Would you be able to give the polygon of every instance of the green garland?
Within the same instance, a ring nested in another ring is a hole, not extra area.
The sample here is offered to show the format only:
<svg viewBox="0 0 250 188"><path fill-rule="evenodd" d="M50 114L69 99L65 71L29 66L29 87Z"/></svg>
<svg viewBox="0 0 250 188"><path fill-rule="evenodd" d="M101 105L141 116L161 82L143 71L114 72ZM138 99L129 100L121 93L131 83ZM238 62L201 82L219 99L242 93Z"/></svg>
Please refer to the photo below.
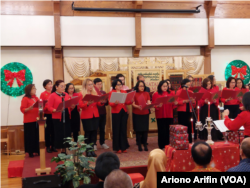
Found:
<svg viewBox="0 0 250 188"><path fill-rule="evenodd" d="M23 64L21 63L16 62L12 62L5 65L1 68L1 91L7 95L14 97L23 95L25 92L24 93L24 89L28 84L32 84L33 80L33 77L31 72L29 68ZM13 87L13 83L15 79L19 84L18 83L18 87Z"/></svg>
<svg viewBox="0 0 250 188"><path fill-rule="evenodd" d="M229 77L242 78L244 83L244 84L248 84L250 80L250 69L249 67L244 61L240 60L235 60L231 62L226 66L225 73L225 77L226 81ZM237 67L237 74L233 74L231 73L235 73L234 69L236 69Z"/></svg>

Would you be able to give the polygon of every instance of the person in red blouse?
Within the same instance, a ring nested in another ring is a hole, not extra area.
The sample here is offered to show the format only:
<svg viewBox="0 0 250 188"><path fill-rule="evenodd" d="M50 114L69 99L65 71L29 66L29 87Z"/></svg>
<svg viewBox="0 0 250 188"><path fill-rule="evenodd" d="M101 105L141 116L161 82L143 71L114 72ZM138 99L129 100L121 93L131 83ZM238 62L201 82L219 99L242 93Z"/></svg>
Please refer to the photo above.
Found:
<svg viewBox="0 0 250 188"><path fill-rule="evenodd" d="M54 85L52 89L52 92L48 100L47 104L47 108L52 114L53 123L54 129L54 147L57 149L62 149L62 153L66 153L66 150L67 144L64 144L64 138L69 137L71 137L70 120L70 108L67 108L64 110L57 111L57 106L58 108L59 104L70 99L69 95L65 92L65 84L63 80L57 80ZM64 116L65 118L65 123L64 120ZM65 116L62 115L65 114Z"/></svg>
<svg viewBox="0 0 250 188"><path fill-rule="evenodd" d="M244 108L244 111L239 114L234 120L231 120L229 116L231 112L228 109L224 111L224 119L225 117L224 123L227 128L231 131L238 131L241 126L245 127L244 128L244 134L245 138L248 137L250 137L250 92L246 92L248 93L245 93L242 100Z"/></svg>
<svg viewBox="0 0 250 188"><path fill-rule="evenodd" d="M54 143L54 129L53 125L52 114L47 108L47 104L46 102L44 109L44 115L46 118L45 136L45 140L46 150L48 153L57 152L57 151L53 145ZM40 99L44 101L48 99L51 93L53 85L52 86L52 81L48 79L47 79L43 81L43 86L45 90L45 91L41 93L40 98Z"/></svg>
<svg viewBox="0 0 250 188"><path fill-rule="evenodd" d="M206 124L206 119L208 116L208 99L202 98L199 102L198 100L198 105L200 108L200 119L203 125ZM210 115L213 120L217 120L219 119L218 115L218 111L219 99L214 99L210 105ZM214 88L212 88L212 86L211 82L209 78L206 78L203 80L202 87L205 89L209 92L211 93L215 92ZM217 140L218 138L222 139L223 134L222 136L221 132L214 129L212 129L212 136L213 140ZM207 130L205 129L202 131L201 131L199 135L201 140L207 140Z"/></svg>
<svg viewBox="0 0 250 188"><path fill-rule="evenodd" d="M33 105L39 100L36 96L36 88L34 84L30 84L25 87L25 95L22 100L20 109L21 111L24 115L23 124L24 122L24 137L25 149L25 153L29 153L29 157L34 157L33 153L40 153L39 150L39 131L37 123L38 112L38 108L33 108Z"/></svg>
<svg viewBox="0 0 250 188"><path fill-rule="evenodd" d="M81 98L79 102L79 107L81 110L81 114L80 116L85 134L85 138L88 140L84 141L88 144L95 144L97 139L97 131L99 124L99 114L98 110L97 105L102 106L101 102L95 103L97 102L89 101L82 101L86 94L97 95L97 93L95 89L94 88L93 81L90 79L86 79L83 81L82 88L82 92L78 94L82 97ZM94 151L92 151L86 150L86 155L89 157L95 157L97 156Z"/></svg>
<svg viewBox="0 0 250 188"><path fill-rule="evenodd" d="M240 112L239 106L240 102L240 100L238 99L234 99L230 98L226 99L224 98L220 98L221 102L225 103L224 104L224 109L226 110L227 108L230 112L230 113L229 117L233 119L235 119ZM229 77L227 81L226 86L227 87L223 88L223 92L225 90L236 90L236 91L240 89L236 87L236 79L233 77Z"/></svg>
<svg viewBox="0 0 250 188"><path fill-rule="evenodd" d="M169 145L169 127L172 123L173 125L173 109L178 106L174 106L178 104L176 100L175 104L160 104L155 107L155 115L157 120L158 134L158 145L160 149L164 149L165 147L165 145ZM152 103L155 103L156 99L161 97L168 96L173 96L175 95L171 92L170 92L167 81L163 80L162 82L161 80L157 88L157 92L154 93L152 99Z"/></svg>
<svg viewBox="0 0 250 188"><path fill-rule="evenodd" d="M169 89L172 94L175 95L175 91L171 83L170 79L166 79L166 80L168 84Z"/></svg>
<svg viewBox="0 0 250 188"><path fill-rule="evenodd" d="M177 112L178 110L178 124L188 126L189 142L192 143L192 137L191 132L192 134L191 122L191 118L195 119L192 116L192 108L191 108L189 100L184 100L181 98L179 96L177 100L178 102ZM181 83L181 89L178 90L176 94L178 97L184 89L186 91L191 85L191 83L189 79L183 79ZM195 108L196 103L195 99L191 98L191 102L194 108ZM187 86L188 88L184 87ZM195 126L194 129L195 131Z"/></svg>
<svg viewBox="0 0 250 188"><path fill-rule="evenodd" d="M71 109L71 117L70 121L71 131L73 134L74 141L76 142L78 141L78 137L80 129L80 117L79 110L77 106L74 107L76 108ZM79 94L75 92L75 88L73 84L72 83L68 83L67 85L66 83L66 87L65 92L68 93L70 98L79 96Z"/></svg>
<svg viewBox="0 0 250 188"><path fill-rule="evenodd" d="M142 151L142 149L141 145L143 145L145 151L148 151L147 145L147 141L149 126L149 109L143 110L139 102L141 96L145 102L145 104L151 104L150 100L150 96L146 89L145 83L142 81L138 81L134 89L135 89L136 93L135 95L133 105L132 103L133 109L133 124L134 130L136 133L136 138L138 145L138 150L141 151Z"/></svg>
<svg viewBox="0 0 250 188"><path fill-rule="evenodd" d="M245 88L246 86L246 89L250 90L250 84L246 84Z"/></svg>
<svg viewBox="0 0 250 188"><path fill-rule="evenodd" d="M113 150L119 153L123 152L126 153L129 146L127 138L127 125L128 113L126 105L131 105L132 103L132 101L124 104L119 103L119 101L114 102L116 103L109 102L110 107L111 105L112 111L111 109L112 117L112 124L113 144ZM114 89L110 92L109 101L111 97L111 96L113 92L122 93L127 93L126 91L122 90L122 81L118 79L117 79L112 82L112 89Z"/></svg>
<svg viewBox="0 0 250 188"><path fill-rule="evenodd" d="M209 77L208 75L208 79L210 79L212 86L212 88L214 91L215 92L219 91L219 88L216 84L216 79L214 75L210 75Z"/></svg>
<svg viewBox="0 0 250 188"><path fill-rule="evenodd" d="M241 78L237 78L236 81L236 87L240 89L240 90L245 89L246 89L249 91L249 89L247 89L244 83L242 79ZM243 97L239 98L240 102L239 107L240 105L239 109L240 107L240 112L244 111L243 110L242 98Z"/></svg>

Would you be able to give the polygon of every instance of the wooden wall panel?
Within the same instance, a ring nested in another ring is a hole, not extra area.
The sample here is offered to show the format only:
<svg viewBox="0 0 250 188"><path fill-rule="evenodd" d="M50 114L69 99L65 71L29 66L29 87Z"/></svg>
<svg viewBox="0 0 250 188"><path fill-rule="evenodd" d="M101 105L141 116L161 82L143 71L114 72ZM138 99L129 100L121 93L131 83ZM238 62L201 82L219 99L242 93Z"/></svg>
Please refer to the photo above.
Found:
<svg viewBox="0 0 250 188"><path fill-rule="evenodd" d="M1 1L1 14L4 15L53 15L53 1Z"/></svg>
<svg viewBox="0 0 250 188"><path fill-rule="evenodd" d="M13 152L15 152L17 150L24 151L24 130L23 125L16 125L14 126L8 126L9 132L10 147L10 151ZM5 143L1 143L1 150L4 150L4 147ZM6 137L6 133L2 133L1 136L1 137L5 138ZM2 126L1 129L5 129L8 127L6 126Z"/></svg>
<svg viewBox="0 0 250 188"><path fill-rule="evenodd" d="M250 18L250 0L248 3L242 4L233 3L229 4L219 2L216 8L215 13L215 18Z"/></svg>
<svg viewBox="0 0 250 188"><path fill-rule="evenodd" d="M58 80L64 80L64 76L63 63L63 53L62 55L63 49L59 50L57 50L54 48L52 48L53 68L53 82L57 81Z"/></svg>

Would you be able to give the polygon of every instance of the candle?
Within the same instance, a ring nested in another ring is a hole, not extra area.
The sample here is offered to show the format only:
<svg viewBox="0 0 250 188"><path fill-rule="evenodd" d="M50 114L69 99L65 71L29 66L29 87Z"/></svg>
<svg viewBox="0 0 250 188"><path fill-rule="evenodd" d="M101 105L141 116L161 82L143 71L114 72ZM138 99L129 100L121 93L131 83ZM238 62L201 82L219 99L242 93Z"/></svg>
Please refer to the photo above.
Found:
<svg viewBox="0 0 250 188"><path fill-rule="evenodd" d="M198 121L200 121L200 115L199 108L201 107L197 106L198 114Z"/></svg>
<svg viewBox="0 0 250 188"><path fill-rule="evenodd" d="M218 115L219 121L221 119L220 116L220 106L218 104Z"/></svg>
<svg viewBox="0 0 250 188"><path fill-rule="evenodd" d="M193 124L193 118L191 118L191 123L192 133L194 133Z"/></svg>
<svg viewBox="0 0 250 188"><path fill-rule="evenodd" d="M210 117L210 102L208 102L208 117Z"/></svg>

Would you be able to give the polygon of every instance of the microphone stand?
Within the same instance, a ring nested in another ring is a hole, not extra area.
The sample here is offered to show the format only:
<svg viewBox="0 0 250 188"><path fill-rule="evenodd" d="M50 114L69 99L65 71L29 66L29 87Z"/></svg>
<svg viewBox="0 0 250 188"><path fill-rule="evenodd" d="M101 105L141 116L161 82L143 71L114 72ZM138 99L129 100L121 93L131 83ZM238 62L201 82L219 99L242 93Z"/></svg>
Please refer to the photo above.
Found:
<svg viewBox="0 0 250 188"><path fill-rule="evenodd" d="M65 131L66 133L65 129L65 125L66 127L65 122L65 101L64 96L66 95L62 95L63 109L63 134L64 138L63 139L63 146L65 149L65 155L66 153L66 149L65 136Z"/></svg>

